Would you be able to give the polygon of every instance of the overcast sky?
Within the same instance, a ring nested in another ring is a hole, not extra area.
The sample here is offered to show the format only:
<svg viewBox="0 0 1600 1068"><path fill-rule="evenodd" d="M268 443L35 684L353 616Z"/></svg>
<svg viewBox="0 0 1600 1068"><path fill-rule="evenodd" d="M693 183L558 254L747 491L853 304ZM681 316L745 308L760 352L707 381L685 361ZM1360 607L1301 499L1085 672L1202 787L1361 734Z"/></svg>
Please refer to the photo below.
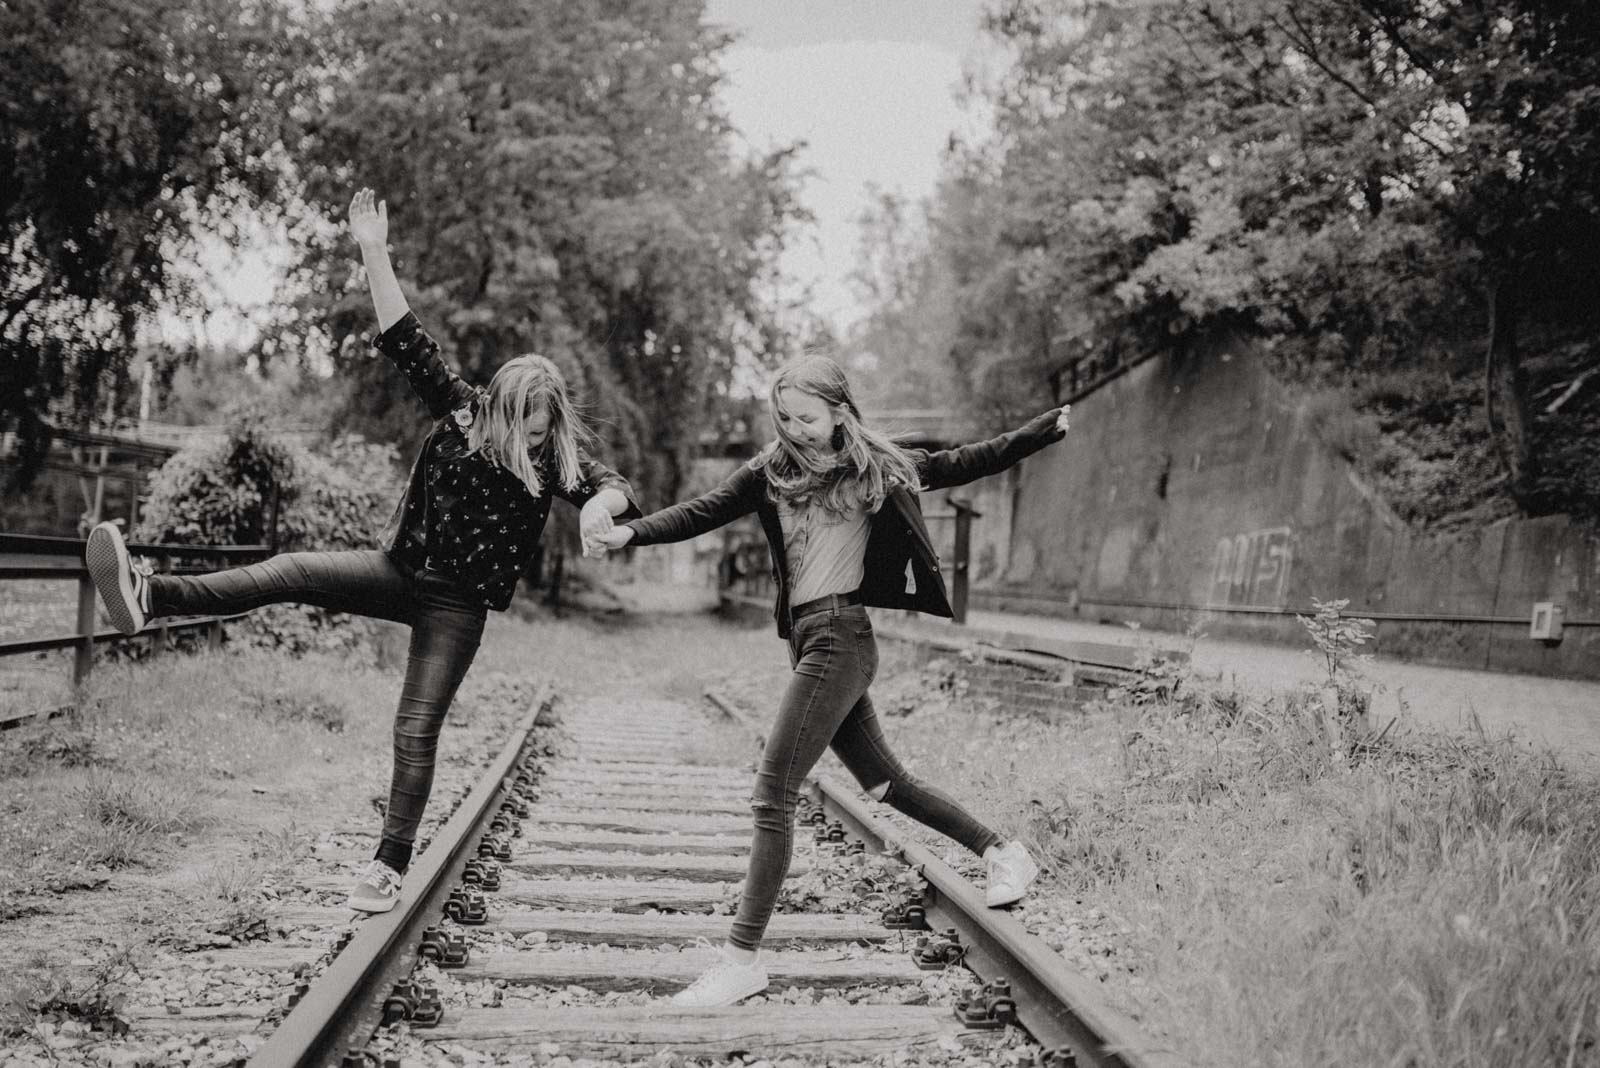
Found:
<svg viewBox="0 0 1600 1068"><path fill-rule="evenodd" d="M970 139L981 130L981 120L961 109L956 100L964 62L978 61L980 0L802 0L707 0L707 21L733 29L741 38L724 56L728 80L723 96L732 121L754 150L799 139L808 142L801 162L816 173L805 187L803 200L819 219L812 238L786 253L786 269L814 286L814 308L842 328L859 315L846 280L856 261L857 217L869 201L868 184L917 198L931 194L950 132L960 132Z"/></svg>
<svg viewBox="0 0 1600 1068"><path fill-rule="evenodd" d="M706 21L733 30L740 38L724 55L725 107L751 152L804 139L801 164L813 172L801 197L818 218L814 229L785 253L785 270L814 290L813 307L842 330L859 315L847 281L856 261L857 217L869 201L869 184L917 199L933 192L944 146L953 130L971 137L981 132L981 122L962 109L955 100L964 62L977 62L981 0L708 0ZM220 242L205 242L197 268L236 309L219 310L200 323L163 318L162 327L172 337L204 332L210 342L248 344L254 333L248 318L270 300L286 251L270 234L258 233L237 251Z"/></svg>

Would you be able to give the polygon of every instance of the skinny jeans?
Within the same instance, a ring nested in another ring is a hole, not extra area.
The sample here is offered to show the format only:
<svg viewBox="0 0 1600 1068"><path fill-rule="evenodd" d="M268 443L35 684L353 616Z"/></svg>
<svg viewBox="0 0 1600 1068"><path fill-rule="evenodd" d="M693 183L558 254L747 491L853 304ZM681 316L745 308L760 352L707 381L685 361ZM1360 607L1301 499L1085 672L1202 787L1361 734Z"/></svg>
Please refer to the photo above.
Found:
<svg viewBox="0 0 1600 1068"><path fill-rule="evenodd" d="M413 574L401 568L382 550L286 553L255 564L196 576L150 576L152 615L239 613L270 604L299 603L406 624L411 628L407 667L393 730L393 768L389 798L376 857L402 873L409 864L419 823L433 784L438 739L447 710L479 647L487 609L447 577L427 570Z"/></svg>
<svg viewBox="0 0 1600 1068"><path fill-rule="evenodd" d="M980 855L1002 837L983 825L947 795L910 775L889 749L867 690L878 667L878 651L865 607L853 604L817 612L795 620L788 643L792 673L764 749L753 792L754 833L746 881L728 941L753 951L762 940L791 861L795 812L801 784L828 747L833 751L867 793Z"/></svg>

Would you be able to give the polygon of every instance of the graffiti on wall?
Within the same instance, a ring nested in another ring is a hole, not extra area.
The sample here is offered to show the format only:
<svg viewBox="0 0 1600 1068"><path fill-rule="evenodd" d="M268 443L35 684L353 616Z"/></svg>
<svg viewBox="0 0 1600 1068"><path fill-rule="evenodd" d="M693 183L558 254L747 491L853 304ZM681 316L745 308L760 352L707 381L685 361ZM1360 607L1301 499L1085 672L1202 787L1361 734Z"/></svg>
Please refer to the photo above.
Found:
<svg viewBox="0 0 1600 1068"><path fill-rule="evenodd" d="M1214 604L1280 607L1285 603L1288 576L1292 559L1291 532L1287 526L1253 531L1219 539L1215 551L1210 600Z"/></svg>

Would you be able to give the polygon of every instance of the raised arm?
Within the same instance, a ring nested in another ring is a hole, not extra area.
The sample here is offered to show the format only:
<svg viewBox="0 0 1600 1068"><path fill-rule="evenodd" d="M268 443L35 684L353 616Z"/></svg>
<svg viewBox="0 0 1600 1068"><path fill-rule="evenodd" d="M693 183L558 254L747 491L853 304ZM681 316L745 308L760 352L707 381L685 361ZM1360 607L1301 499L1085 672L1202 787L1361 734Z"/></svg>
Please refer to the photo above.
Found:
<svg viewBox="0 0 1600 1068"><path fill-rule="evenodd" d="M735 473L711 490L697 498L667 507L642 518L628 521L599 536L596 540L608 548L620 548L630 543L638 545L678 542L712 531L756 510L764 493L762 480L747 466L742 466Z"/></svg>
<svg viewBox="0 0 1600 1068"><path fill-rule="evenodd" d="M380 331L386 331L403 317L409 309L394 272L387 250L387 219L386 202L375 202L375 195L371 189L363 188L355 194L349 209L349 227L360 247Z"/></svg>
<svg viewBox="0 0 1600 1068"><path fill-rule="evenodd" d="M440 357L438 344L426 333L410 310L394 272L387 250L387 223L386 202L377 202L371 189L361 189L353 198L349 213L350 230L360 247L380 331L374 345L399 368L435 420L471 401L474 389L451 370Z"/></svg>
<svg viewBox="0 0 1600 1068"><path fill-rule="evenodd" d="M1043 413L1018 429L987 440L952 449L922 454L918 462L926 490L935 490L959 485L1006 470L1027 456L1063 438L1068 430L1069 405Z"/></svg>

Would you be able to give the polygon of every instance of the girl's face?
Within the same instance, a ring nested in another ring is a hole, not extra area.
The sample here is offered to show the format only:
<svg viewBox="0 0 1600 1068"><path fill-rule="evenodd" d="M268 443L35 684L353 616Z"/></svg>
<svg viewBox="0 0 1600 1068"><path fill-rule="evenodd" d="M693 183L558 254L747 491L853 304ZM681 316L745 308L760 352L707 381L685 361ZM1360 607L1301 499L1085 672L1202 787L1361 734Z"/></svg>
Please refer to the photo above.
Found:
<svg viewBox="0 0 1600 1068"><path fill-rule="evenodd" d="M799 446L819 452L832 452L830 441L837 421L834 409L819 397L795 388L786 386L779 389L775 417L781 430Z"/></svg>
<svg viewBox="0 0 1600 1068"><path fill-rule="evenodd" d="M526 434L527 447L534 452L541 449L549 438L551 419L548 405L540 402L531 411L523 423Z"/></svg>

